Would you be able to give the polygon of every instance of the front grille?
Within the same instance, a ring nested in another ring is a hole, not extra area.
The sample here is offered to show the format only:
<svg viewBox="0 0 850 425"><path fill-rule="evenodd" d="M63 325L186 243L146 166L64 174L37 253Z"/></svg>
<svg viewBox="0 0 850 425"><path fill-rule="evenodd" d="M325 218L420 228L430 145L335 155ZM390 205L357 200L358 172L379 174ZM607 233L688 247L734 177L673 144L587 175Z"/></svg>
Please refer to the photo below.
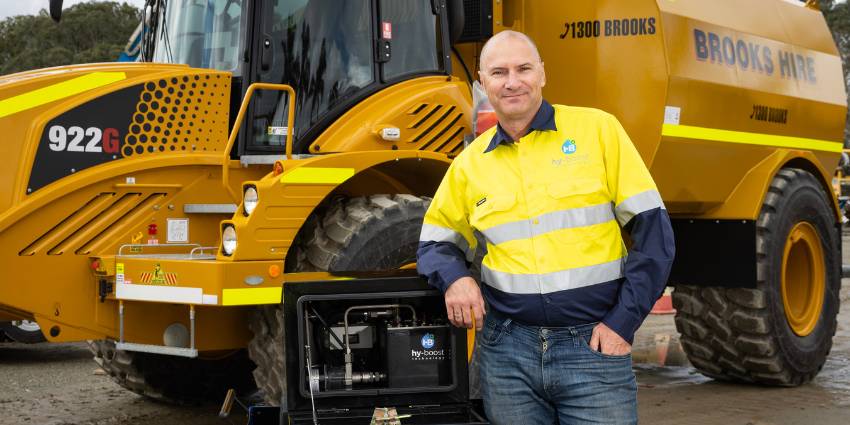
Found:
<svg viewBox="0 0 850 425"><path fill-rule="evenodd" d="M464 115L457 106L450 106L422 103L407 114L413 117L407 129L413 131L406 142L412 144L416 144L412 149L446 153L452 153L458 150L463 144L462 133L466 128L462 119Z"/></svg>
<svg viewBox="0 0 850 425"><path fill-rule="evenodd" d="M166 195L159 193L145 195L138 193L128 193L121 196L108 192L99 194L70 214L64 220L37 239L18 254L22 256L31 256L37 254L60 255L73 252L78 255L86 255L106 243L113 242L122 230L127 231L124 227L139 220L141 216Z"/></svg>

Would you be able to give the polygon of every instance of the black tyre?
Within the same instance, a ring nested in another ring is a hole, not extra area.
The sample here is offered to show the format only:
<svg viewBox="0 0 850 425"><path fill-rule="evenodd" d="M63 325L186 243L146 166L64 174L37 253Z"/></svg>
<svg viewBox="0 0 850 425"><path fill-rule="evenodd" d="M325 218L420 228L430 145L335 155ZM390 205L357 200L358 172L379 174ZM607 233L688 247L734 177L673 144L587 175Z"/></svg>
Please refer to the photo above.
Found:
<svg viewBox="0 0 850 425"><path fill-rule="evenodd" d="M378 270L393 269L416 262L416 253L425 212L430 204L430 198L407 195L376 195L369 198L356 197L346 201L334 201L323 211L318 211L308 219L288 252L285 264L285 272ZM283 311L280 306L263 306L254 310L248 322L255 335L249 346L249 354L257 365L254 375L258 385L266 394L265 401L270 405L280 405L285 380L283 328Z"/></svg>
<svg viewBox="0 0 850 425"><path fill-rule="evenodd" d="M172 404L185 405L220 404L229 389L234 389L237 395L246 396L256 391L257 387L252 377L253 363L249 358L245 349L239 350L228 356L214 360L125 351L116 349L114 341L108 340L87 341L95 360L106 373L119 385L137 394Z"/></svg>
<svg viewBox="0 0 850 425"><path fill-rule="evenodd" d="M810 381L821 369L831 348L839 305L840 276L840 242L834 227L834 218L828 200L819 183L811 174L799 169L783 169L778 172L771 184L757 222L757 247L758 275L756 289L709 287L678 285L673 294L673 302L677 312L675 319L683 348L692 364L703 374L718 379L784 386L795 386Z"/></svg>
<svg viewBox="0 0 850 425"><path fill-rule="evenodd" d="M14 322L0 322L0 329L8 337L18 342L29 344L39 343L47 341L39 326L36 322L25 320Z"/></svg>

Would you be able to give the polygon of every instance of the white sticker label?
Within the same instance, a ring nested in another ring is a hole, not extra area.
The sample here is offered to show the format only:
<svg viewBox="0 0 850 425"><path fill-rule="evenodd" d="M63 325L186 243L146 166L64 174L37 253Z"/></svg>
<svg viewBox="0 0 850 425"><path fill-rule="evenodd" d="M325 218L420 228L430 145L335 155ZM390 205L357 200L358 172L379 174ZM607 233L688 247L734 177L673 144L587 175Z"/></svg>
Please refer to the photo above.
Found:
<svg viewBox="0 0 850 425"><path fill-rule="evenodd" d="M159 240L157 239L148 239L147 242L148 245L157 245L159 244Z"/></svg>
<svg viewBox="0 0 850 425"><path fill-rule="evenodd" d="M189 238L188 235L188 231L189 219L167 219L167 243L188 243Z"/></svg>
<svg viewBox="0 0 850 425"><path fill-rule="evenodd" d="M124 273L117 273L116 276L116 283L120 285L125 283L124 277Z"/></svg>
<svg viewBox="0 0 850 425"><path fill-rule="evenodd" d="M664 124L679 125L680 119L680 114L681 108L677 107L667 106L666 107L665 111Z"/></svg>
<svg viewBox="0 0 850 425"><path fill-rule="evenodd" d="M135 178L133 177L127 177L126 180L126 184L135 184Z"/></svg>
<svg viewBox="0 0 850 425"><path fill-rule="evenodd" d="M218 296L216 295L212 295L204 294L202 298L203 304L217 305L218 303Z"/></svg>
<svg viewBox="0 0 850 425"><path fill-rule="evenodd" d="M288 127L268 127L268 133L269 135L282 136L286 136L288 132Z"/></svg>

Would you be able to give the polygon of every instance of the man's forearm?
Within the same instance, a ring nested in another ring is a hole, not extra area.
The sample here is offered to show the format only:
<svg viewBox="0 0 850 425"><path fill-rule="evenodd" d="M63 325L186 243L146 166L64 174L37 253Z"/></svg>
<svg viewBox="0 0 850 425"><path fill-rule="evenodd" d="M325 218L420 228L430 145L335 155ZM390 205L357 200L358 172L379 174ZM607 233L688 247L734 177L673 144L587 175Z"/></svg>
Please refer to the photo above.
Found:
<svg viewBox="0 0 850 425"><path fill-rule="evenodd" d="M641 213L633 217L625 227L632 240L624 270L625 278L615 305L601 321L631 344L634 337L634 333L649 313L665 286L672 264L675 252L672 227L665 209L656 208Z"/></svg>
<svg viewBox="0 0 850 425"><path fill-rule="evenodd" d="M465 258L465 254L455 244L448 242L423 241L419 243L419 248L417 252L417 268L420 275L428 280L428 283L440 289L445 293L450 285L457 280L471 275L468 269L469 265Z"/></svg>

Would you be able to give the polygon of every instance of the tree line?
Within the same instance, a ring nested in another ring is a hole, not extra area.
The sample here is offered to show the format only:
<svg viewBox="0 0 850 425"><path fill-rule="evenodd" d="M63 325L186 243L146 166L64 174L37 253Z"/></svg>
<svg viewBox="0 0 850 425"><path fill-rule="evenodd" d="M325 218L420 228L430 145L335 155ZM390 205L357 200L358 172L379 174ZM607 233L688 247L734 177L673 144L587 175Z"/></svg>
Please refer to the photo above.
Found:
<svg viewBox="0 0 850 425"><path fill-rule="evenodd" d="M22 15L9 17L0 22L0 75L4 75L36 69L75 64L117 61L134 31L142 20L142 10L129 4L105 1L99 2L80 3L63 10L61 24L54 23L43 8L38 15Z"/></svg>

